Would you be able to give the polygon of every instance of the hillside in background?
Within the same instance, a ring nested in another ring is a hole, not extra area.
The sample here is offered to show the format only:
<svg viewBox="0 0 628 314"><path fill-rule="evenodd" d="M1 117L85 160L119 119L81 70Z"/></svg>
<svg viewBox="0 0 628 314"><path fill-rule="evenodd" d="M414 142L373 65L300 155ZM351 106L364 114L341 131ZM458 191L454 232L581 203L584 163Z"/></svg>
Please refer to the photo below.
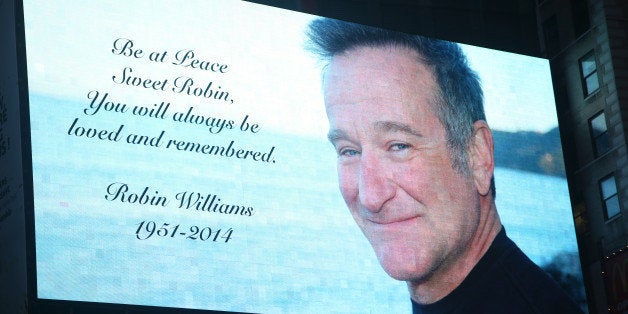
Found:
<svg viewBox="0 0 628 314"><path fill-rule="evenodd" d="M546 133L528 132L508 132L493 130L493 134L495 147L495 161L497 166L510 168L548 175L565 177L564 164L558 128L554 128Z"/></svg>

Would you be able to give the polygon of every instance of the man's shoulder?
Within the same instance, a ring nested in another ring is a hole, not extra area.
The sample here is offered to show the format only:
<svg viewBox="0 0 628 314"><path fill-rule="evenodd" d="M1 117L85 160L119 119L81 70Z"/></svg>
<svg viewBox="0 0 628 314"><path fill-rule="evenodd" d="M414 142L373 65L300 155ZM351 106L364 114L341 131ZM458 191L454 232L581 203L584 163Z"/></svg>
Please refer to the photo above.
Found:
<svg viewBox="0 0 628 314"><path fill-rule="evenodd" d="M527 314L556 314L583 313L576 304L558 284L544 271L529 259L502 230L492 243L489 249L459 286L447 296L433 304L421 305L413 302L413 313L481 313L485 314L496 313Z"/></svg>
<svg viewBox="0 0 628 314"><path fill-rule="evenodd" d="M487 313L581 313L577 306L562 288L544 271L529 259L502 231L492 247L493 251L487 253L493 256L487 256L489 262L485 265L477 265L484 268L479 275L483 278L477 278L478 290L491 294L483 297L493 299L493 302L481 302Z"/></svg>

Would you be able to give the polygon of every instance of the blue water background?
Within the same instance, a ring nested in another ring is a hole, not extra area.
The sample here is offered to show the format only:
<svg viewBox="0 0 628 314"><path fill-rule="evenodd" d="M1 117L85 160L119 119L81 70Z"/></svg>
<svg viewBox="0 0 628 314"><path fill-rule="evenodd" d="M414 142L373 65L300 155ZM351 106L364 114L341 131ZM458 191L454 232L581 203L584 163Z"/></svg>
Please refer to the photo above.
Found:
<svg viewBox="0 0 628 314"><path fill-rule="evenodd" d="M325 139L301 137L269 132L252 135L230 130L215 136L202 127L160 120L110 113L87 116L81 113L86 104L31 95L31 105L38 297L43 298L268 313L357 313L410 313L409 298L405 283L393 280L381 269L367 241L355 225L338 192L334 153ZM545 264L555 255L577 251L565 179L497 167L496 174L498 211L509 235L537 264ZM80 125L114 129L124 122L126 131L153 136L166 129L165 137L225 146L232 138L238 146L267 152L273 145L276 163L263 163L170 150L68 136L66 132L76 116ZM144 220L181 225L181 231L192 226L233 229L232 238L226 243L154 236L147 240L136 240L135 231L139 222ZM219 195L224 202L255 207L254 216L234 216L175 208L174 193L190 191ZM104 200L106 186L113 182L125 182L136 194L147 186L172 200L166 208Z"/></svg>

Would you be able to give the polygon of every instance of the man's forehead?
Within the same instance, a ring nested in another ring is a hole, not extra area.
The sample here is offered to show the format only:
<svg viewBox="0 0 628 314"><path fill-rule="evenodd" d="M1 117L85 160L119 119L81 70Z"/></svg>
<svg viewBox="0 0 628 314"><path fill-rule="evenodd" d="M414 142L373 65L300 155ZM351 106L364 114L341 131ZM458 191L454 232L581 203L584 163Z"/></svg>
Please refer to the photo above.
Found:
<svg viewBox="0 0 628 314"><path fill-rule="evenodd" d="M432 67L425 64L417 52L409 48L400 46L359 46L332 57L323 72L323 87L326 94L332 89L333 85L342 84L345 89L349 86L361 87L371 84L388 84L392 87L396 85L405 85L420 82L424 88L438 89Z"/></svg>
<svg viewBox="0 0 628 314"><path fill-rule="evenodd" d="M388 46L379 47L361 47L355 48L333 57L323 73L323 87L326 106L337 104L341 101L350 100L343 96L350 95L356 101L372 99L376 102L380 101L389 102L406 102L418 97L437 96L439 88L431 68L423 63L416 52L406 47Z"/></svg>

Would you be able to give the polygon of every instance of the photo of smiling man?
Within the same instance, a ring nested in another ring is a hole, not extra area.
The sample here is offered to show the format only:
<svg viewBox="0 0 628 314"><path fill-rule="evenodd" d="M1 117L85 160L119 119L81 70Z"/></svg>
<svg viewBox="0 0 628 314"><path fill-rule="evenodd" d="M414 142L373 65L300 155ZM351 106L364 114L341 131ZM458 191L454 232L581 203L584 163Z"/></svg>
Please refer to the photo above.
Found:
<svg viewBox="0 0 628 314"><path fill-rule="evenodd" d="M323 71L323 90L326 111L330 126L328 137L338 155L337 167L340 191L354 219L370 243L383 269L395 279L407 282L414 313L580 313L578 307L554 281L528 258L506 234L495 205L493 137L484 113L482 88L477 75L470 69L461 48L455 43L400 33L329 19L318 19L311 23L308 32L310 48L328 63Z"/></svg>

